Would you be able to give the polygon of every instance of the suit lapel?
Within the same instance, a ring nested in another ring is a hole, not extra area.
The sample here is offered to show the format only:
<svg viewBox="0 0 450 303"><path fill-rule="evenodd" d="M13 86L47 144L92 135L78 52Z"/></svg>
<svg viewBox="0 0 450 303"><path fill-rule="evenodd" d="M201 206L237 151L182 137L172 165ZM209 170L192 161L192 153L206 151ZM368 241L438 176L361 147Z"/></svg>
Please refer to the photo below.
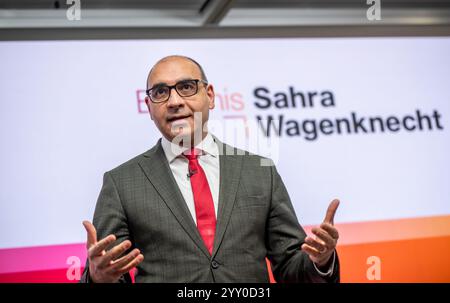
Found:
<svg viewBox="0 0 450 303"><path fill-rule="evenodd" d="M156 146L144 154L144 158L139 163L145 174L168 207L189 236L209 259L210 255L199 233L185 201L171 172L170 167L161 145L161 140L159 140Z"/></svg>
<svg viewBox="0 0 450 303"><path fill-rule="evenodd" d="M216 229L213 252L212 255L214 257L223 239L228 223L230 219L235 200L236 194L238 188L242 164L242 156L235 155L237 150L226 144L224 144L214 137L215 140L219 147L220 175L220 182L218 210L218 215Z"/></svg>

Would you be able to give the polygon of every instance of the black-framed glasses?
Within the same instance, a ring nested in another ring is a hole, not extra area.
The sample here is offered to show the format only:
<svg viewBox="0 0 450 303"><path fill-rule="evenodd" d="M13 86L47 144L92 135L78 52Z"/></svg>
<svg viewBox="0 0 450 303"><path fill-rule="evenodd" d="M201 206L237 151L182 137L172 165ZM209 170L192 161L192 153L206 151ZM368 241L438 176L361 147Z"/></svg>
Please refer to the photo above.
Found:
<svg viewBox="0 0 450 303"><path fill-rule="evenodd" d="M171 86L167 85L161 84L156 85L146 90L146 94L149 96L150 100L154 103L159 103L166 102L170 97L172 89L175 89L180 97L189 97L197 94L198 90L198 83L200 82L208 85L208 81L197 79L189 79L187 80L182 80Z"/></svg>

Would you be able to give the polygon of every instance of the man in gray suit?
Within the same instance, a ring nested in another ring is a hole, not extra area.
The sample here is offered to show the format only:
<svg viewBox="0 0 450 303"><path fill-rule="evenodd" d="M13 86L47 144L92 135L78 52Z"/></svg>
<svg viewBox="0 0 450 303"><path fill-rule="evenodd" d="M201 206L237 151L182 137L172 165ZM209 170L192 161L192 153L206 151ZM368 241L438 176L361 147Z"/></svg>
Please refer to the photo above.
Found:
<svg viewBox="0 0 450 303"><path fill-rule="evenodd" d="M146 103L152 119L163 136L152 149L105 173L92 224L88 221L83 222L87 232L88 258L81 282L131 282L129 271L137 267L136 282L269 282L266 258L271 262L274 278L279 282L339 282L339 262L335 248L338 240L338 231L332 224L339 200L332 200L323 223L312 230L314 237L307 236L298 221L286 189L274 165L262 165L263 158L224 144L208 132L206 125L210 110L214 108L214 87L208 83L202 67L193 59L182 56L170 56L157 61L148 75Z"/></svg>

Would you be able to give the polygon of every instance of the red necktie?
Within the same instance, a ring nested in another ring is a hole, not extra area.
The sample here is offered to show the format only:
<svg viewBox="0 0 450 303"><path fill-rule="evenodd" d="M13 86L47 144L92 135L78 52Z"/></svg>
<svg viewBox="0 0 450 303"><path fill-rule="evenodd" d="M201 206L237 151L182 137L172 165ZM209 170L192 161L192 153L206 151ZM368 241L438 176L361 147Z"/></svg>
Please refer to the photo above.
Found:
<svg viewBox="0 0 450 303"><path fill-rule="evenodd" d="M216 225L216 219L214 205L212 196L208 182L204 171L198 161L198 157L201 151L197 149L192 149L188 152L184 153L185 157L189 160L189 173L191 185L193 193L195 208L196 211L197 227L202 238L210 254L212 254Z"/></svg>

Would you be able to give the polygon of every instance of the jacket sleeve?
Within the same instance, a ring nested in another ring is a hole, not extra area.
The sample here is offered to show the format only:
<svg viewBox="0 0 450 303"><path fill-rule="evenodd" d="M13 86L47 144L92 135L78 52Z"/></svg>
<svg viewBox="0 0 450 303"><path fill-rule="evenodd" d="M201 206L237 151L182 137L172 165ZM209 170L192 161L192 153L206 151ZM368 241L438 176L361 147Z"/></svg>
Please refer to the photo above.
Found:
<svg viewBox="0 0 450 303"><path fill-rule="evenodd" d="M106 249L108 250L124 241L128 239L132 242L132 247L124 253L124 255L134 249L132 240L129 232L126 213L122 205L119 193L115 182L111 174L107 172L104 175L102 188L98 198L94 214L93 223L97 231L97 240L99 241L109 235L114 234L117 240L109 247ZM87 259L83 274L80 280L80 283L87 283L92 282L89 273L89 262ZM131 282L131 275L128 273L120 277L119 282L127 283Z"/></svg>
<svg viewBox="0 0 450 303"><path fill-rule="evenodd" d="M272 182L271 186L272 196L270 211L267 223L266 243L268 258L272 264L272 268L275 280L279 282L339 282L340 277L339 268L339 262L337 252L333 270L331 276L324 276L319 273L310 259L308 255L301 250L301 245L305 242L306 234L298 221L293 207L286 189L274 165L271 165Z"/></svg>

